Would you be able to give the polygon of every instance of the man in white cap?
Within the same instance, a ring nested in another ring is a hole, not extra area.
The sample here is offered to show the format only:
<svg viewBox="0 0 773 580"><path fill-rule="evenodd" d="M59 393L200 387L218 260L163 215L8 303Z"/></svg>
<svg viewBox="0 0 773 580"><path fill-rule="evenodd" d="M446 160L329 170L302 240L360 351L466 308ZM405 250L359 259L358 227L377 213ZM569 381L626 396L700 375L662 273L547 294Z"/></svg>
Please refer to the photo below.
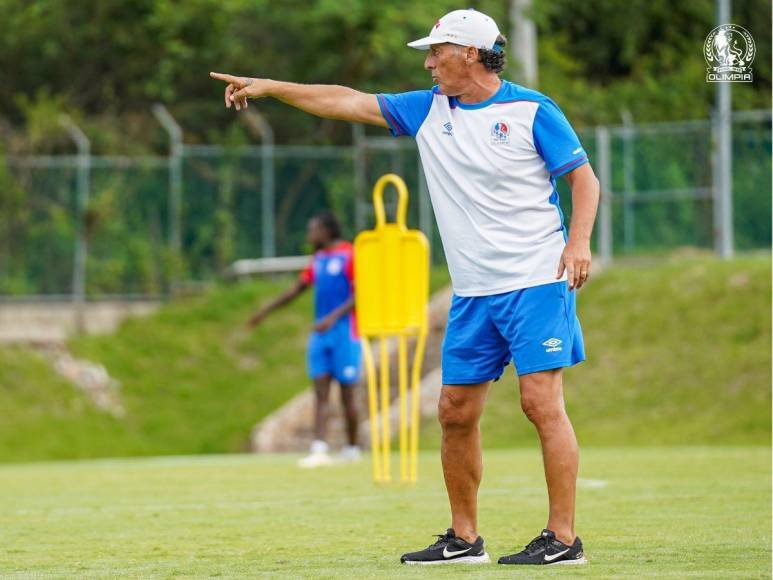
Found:
<svg viewBox="0 0 773 580"><path fill-rule="evenodd" d="M442 432L442 464L451 510L451 527L429 548L401 556L406 564L486 563L490 561L477 528L477 494L483 470L479 423L489 389L512 359L518 375L522 409L536 428L542 447L550 507L546 528L519 553L499 558L499 564L548 565L585 563L583 547L574 530L575 492L578 463L578 445L563 402L562 369L585 360L582 333L575 312L575 291L588 279L591 261L590 240L599 197L599 185L578 138L559 108L547 96L500 79L506 42L492 18L474 10L456 10L442 17L427 36L408 45L428 52L424 67L432 73L434 88L399 94L367 94L342 86L298 84L212 73L212 77L226 82L225 103L238 109L248 106L247 99L270 96L314 115L389 128L394 136L409 135L416 138L454 289L442 355L443 386L438 409ZM557 177L563 176L571 186L573 202L571 232L567 234L556 188Z"/></svg>

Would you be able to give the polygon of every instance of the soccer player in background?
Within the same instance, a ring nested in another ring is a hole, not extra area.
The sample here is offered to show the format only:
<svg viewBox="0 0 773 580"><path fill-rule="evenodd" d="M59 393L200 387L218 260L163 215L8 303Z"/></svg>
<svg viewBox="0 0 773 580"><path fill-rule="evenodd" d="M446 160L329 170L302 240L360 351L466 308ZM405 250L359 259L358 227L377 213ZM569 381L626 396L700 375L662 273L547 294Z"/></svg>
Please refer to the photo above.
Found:
<svg viewBox="0 0 773 580"><path fill-rule="evenodd" d="M355 397L355 390L361 374L361 347L357 333L354 312L353 273L353 253L351 243L341 239L341 227L335 215L329 212L323 212L309 220L307 227L307 239L314 249L314 254L310 263L301 273L294 285L275 299L258 310L248 321L249 326L254 327L261 323L270 312L292 301L310 287L314 287L315 322L308 342L307 361L309 375L314 384L315 400L314 439L311 445L310 454L299 461L300 467L316 467L330 464L337 460L330 456L326 435L331 384L334 378L340 385L345 418L348 443L339 453L337 461L356 461L361 457L357 439L358 419Z"/></svg>
<svg viewBox="0 0 773 580"><path fill-rule="evenodd" d="M451 527L426 549L404 554L400 561L412 564L483 563L490 561L477 525L477 495L482 475L482 455L479 422L490 387L512 359L518 375L522 411L534 425L541 443L549 503L547 525L522 551L498 559L501 565L552 565L585 563L583 544L575 532L575 497L579 446L564 407L562 370L585 359L583 339L575 309L576 291L589 277L591 260L590 240L599 198L599 184L575 132L557 105L543 94L499 78L504 67L506 42L493 19L472 9L454 11L440 18L427 36L408 45L428 52L424 65L432 77L434 88L398 94L366 94L344 86L301 84L212 73L212 77L226 82L225 106L246 107L248 98L271 97L317 116L386 127L396 136L408 135L416 139L448 265L454 293L442 353L443 383L437 413L442 428L441 459L451 511ZM559 204L556 179L562 176L571 186L573 205L571 228L568 233Z"/></svg>

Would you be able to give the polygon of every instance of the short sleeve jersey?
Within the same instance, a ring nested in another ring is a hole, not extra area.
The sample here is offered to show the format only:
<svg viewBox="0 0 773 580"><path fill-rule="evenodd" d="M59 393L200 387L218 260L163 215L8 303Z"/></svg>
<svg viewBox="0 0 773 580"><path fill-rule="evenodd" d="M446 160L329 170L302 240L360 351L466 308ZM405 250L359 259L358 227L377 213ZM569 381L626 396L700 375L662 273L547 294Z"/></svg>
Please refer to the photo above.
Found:
<svg viewBox="0 0 773 580"><path fill-rule="evenodd" d="M300 279L305 285L314 285L314 299L315 321L319 321L332 311L350 299L353 294L353 282L354 278L353 263L353 248L351 242L341 241L331 248L316 251L310 262L300 274ZM337 324L351 324L353 316L344 316L339 319Z"/></svg>
<svg viewBox="0 0 773 580"><path fill-rule="evenodd" d="M565 244L566 232L556 187L556 178L588 162L587 156L569 122L555 103L540 93L503 80L497 93L483 103L467 104L441 94L438 88L398 94L378 94L378 101L393 136L413 136L417 142L455 293L460 296L490 295L554 282L559 260Z"/></svg>

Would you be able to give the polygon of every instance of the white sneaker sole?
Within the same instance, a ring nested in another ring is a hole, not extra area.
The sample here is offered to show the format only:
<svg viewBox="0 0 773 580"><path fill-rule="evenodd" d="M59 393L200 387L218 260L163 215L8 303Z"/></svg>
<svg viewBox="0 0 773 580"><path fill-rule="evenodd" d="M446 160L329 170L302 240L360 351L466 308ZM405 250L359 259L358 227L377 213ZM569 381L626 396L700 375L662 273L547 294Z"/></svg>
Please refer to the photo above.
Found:
<svg viewBox="0 0 773 580"><path fill-rule="evenodd" d="M523 568L526 567L552 566L561 565L582 565L590 563L585 557L583 557L579 559L569 560L563 560L551 563L541 564L537 563L533 564L499 564L504 566L519 567Z"/></svg>
<svg viewBox="0 0 773 580"><path fill-rule="evenodd" d="M484 552L484 554L480 556L465 556L457 558L453 558L446 560L424 561L405 561L404 564L413 565L436 565L459 564L466 564L470 565L479 564L486 564L490 563L490 558L488 554Z"/></svg>
<svg viewBox="0 0 773 580"><path fill-rule="evenodd" d="M307 456L298 461L298 467L305 469L310 469L320 467L324 467L332 465L335 463L332 457L326 456L321 457L317 456Z"/></svg>
<svg viewBox="0 0 773 580"><path fill-rule="evenodd" d="M584 557L579 559L569 560L565 560L559 561L554 563L546 564L547 566L564 565L580 565L587 564L588 560Z"/></svg>

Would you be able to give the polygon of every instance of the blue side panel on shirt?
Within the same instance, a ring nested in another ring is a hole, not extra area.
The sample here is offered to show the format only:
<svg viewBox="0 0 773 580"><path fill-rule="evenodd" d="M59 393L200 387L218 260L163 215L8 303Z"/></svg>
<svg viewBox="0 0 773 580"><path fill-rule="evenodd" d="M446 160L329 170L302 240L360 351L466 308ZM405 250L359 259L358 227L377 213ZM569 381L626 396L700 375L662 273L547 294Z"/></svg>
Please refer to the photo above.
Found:
<svg viewBox="0 0 773 580"><path fill-rule="evenodd" d="M560 230L563 230L565 239L566 237L566 229L564 219L564 215L560 205L560 197L557 189L556 182L555 178L551 177L551 183L553 187L553 191L549 199L549 203L555 206L559 214L560 222Z"/></svg>
<svg viewBox="0 0 773 580"><path fill-rule="evenodd" d="M552 176L557 177L572 170L588 161L587 156L575 132L564 115L555 103L547 98L540 102L534 121L532 129L535 147L544 160L548 169Z"/></svg>
<svg viewBox="0 0 773 580"><path fill-rule="evenodd" d="M389 126L391 133L395 136L409 135L415 137L429 112L436 89L415 91L397 94L378 94L377 99L383 115Z"/></svg>

